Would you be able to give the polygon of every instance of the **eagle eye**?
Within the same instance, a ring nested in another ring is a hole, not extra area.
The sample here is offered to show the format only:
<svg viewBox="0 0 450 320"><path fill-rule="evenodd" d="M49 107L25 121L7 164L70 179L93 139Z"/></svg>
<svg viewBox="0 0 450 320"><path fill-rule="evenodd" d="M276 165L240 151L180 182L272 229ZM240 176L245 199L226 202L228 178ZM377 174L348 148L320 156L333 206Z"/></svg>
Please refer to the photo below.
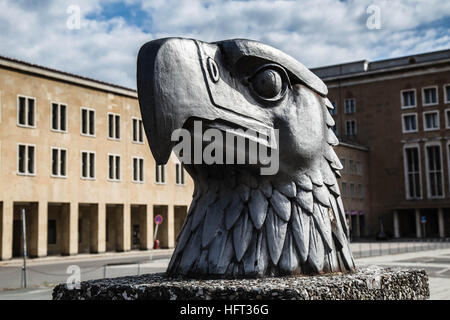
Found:
<svg viewBox="0 0 450 320"><path fill-rule="evenodd" d="M269 65L265 65L259 68L248 80L251 85L252 91L260 98L267 101L277 101L281 99L285 94L288 83L288 78L286 72L280 66L271 64Z"/></svg>

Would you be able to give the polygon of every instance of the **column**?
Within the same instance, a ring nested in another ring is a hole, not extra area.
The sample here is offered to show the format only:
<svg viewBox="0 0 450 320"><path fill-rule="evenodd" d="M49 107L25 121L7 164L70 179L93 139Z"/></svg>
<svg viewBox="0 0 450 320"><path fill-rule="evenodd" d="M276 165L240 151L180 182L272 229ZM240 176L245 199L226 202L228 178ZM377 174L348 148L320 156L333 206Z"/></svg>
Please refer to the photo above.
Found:
<svg viewBox="0 0 450 320"><path fill-rule="evenodd" d="M420 215L420 211L419 209L415 209L415 215L416 233L416 237L418 238L422 238L421 226Z"/></svg>
<svg viewBox="0 0 450 320"><path fill-rule="evenodd" d="M154 206L151 204L147 204L146 222L147 232L147 238L149 239L149 243L148 244L150 249L153 249L154 233Z"/></svg>
<svg viewBox="0 0 450 320"><path fill-rule="evenodd" d="M12 252L13 230L13 201L3 201L0 222L0 229L1 227L0 236L1 236L0 243L0 260L7 260L12 258Z"/></svg>
<svg viewBox="0 0 450 320"><path fill-rule="evenodd" d="M27 238L27 245L29 242L29 253L30 257L43 257L47 255L47 245L48 239L47 235L48 231L48 204L45 200L37 203L32 203L26 207L26 217L27 237L30 236L29 241Z"/></svg>
<svg viewBox="0 0 450 320"><path fill-rule="evenodd" d="M140 205L137 210L139 210L139 224L141 229L140 232L140 248L143 250L147 250L152 248L153 244L153 231L152 227L153 227L152 221L150 213L150 209L148 206L144 205Z"/></svg>
<svg viewBox="0 0 450 320"><path fill-rule="evenodd" d="M116 251L130 251L130 238L131 236L130 231L131 227L130 222L131 217L130 214L130 204L125 204L123 205L116 205L114 208L115 212L116 222L115 220L117 231L117 244Z"/></svg>
<svg viewBox="0 0 450 320"><path fill-rule="evenodd" d="M399 237L400 239L400 230L399 223L398 212L399 211L395 210L393 212L393 216L394 234L394 238L398 239Z"/></svg>
<svg viewBox="0 0 450 320"><path fill-rule="evenodd" d="M445 234L444 214L443 209L444 208L438 208L438 220L439 232L439 236L440 238L444 238Z"/></svg>
<svg viewBox="0 0 450 320"><path fill-rule="evenodd" d="M170 248L174 248L175 244L175 235L174 226L175 222L174 207L173 205L168 205L168 216L167 214L168 220L168 227L167 225L168 231L168 247Z"/></svg>
<svg viewBox="0 0 450 320"><path fill-rule="evenodd" d="M78 254L78 224L79 218L78 205L76 202L72 202L68 204L63 204L61 209L63 230L63 239L62 254L67 255L73 255Z"/></svg>
<svg viewBox="0 0 450 320"><path fill-rule="evenodd" d="M91 203L90 208L91 232L90 241L91 239L91 252L96 253L102 253L106 251L106 242L105 238L106 234L106 207L105 203L99 203L95 205Z"/></svg>

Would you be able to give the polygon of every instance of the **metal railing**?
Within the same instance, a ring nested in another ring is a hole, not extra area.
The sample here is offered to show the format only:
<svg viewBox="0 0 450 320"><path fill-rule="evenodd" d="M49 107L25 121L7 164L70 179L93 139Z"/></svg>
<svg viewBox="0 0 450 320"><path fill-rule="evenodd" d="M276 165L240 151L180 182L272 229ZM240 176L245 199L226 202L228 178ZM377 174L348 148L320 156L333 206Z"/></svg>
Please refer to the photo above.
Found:
<svg viewBox="0 0 450 320"><path fill-rule="evenodd" d="M443 239L408 239L400 240L398 239L390 241L354 241L350 244L353 255L356 258L360 258L396 254L414 252L443 249L450 249L450 239L445 238Z"/></svg>

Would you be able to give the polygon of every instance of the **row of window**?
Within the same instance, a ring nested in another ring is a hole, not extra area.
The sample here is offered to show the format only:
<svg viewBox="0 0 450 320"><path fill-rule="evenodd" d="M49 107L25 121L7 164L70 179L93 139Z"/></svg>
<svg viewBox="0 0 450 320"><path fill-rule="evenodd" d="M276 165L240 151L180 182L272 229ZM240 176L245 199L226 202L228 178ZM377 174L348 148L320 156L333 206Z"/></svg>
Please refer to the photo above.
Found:
<svg viewBox="0 0 450 320"><path fill-rule="evenodd" d="M439 110L429 111L423 112L423 130L427 131L440 130L439 114ZM409 133L418 132L418 117L417 113L406 113L402 115L402 133ZM445 109L446 128L450 130L450 109Z"/></svg>
<svg viewBox="0 0 450 320"><path fill-rule="evenodd" d="M439 93L438 86L432 86L428 87L421 88L422 95L421 93L422 99L422 106L429 106L438 104L438 97ZM413 108L417 106L416 89L407 89L405 90L401 90L401 104L402 108ZM450 83L443 86L444 99L444 103L450 103Z"/></svg>
<svg viewBox="0 0 450 320"><path fill-rule="evenodd" d="M363 191L362 184L357 184L356 187L356 191L355 188L355 184L353 183L349 183L349 188L350 198L353 199L363 199ZM341 185L342 187L341 193L343 198L348 198L347 183L343 181Z"/></svg>
<svg viewBox="0 0 450 320"><path fill-rule="evenodd" d="M356 111L356 106L354 97L349 99L345 99L344 104L345 107L344 112L346 114L354 114ZM334 108L330 110L331 115L333 116L337 114L337 106L336 102L331 102Z"/></svg>
<svg viewBox="0 0 450 320"><path fill-rule="evenodd" d="M345 135L349 137L354 136L356 136L357 131L356 120L346 120L345 123ZM337 124L335 124L332 129L336 136L338 136Z"/></svg>
<svg viewBox="0 0 450 320"><path fill-rule="evenodd" d="M35 98L22 96L18 96L17 123L20 126L32 128L36 128L36 121L35 117L36 107L36 102ZM68 129L67 116L67 104L51 103L51 131L66 133ZM95 136L95 110L87 107L82 107L80 116L81 120L80 133L85 136ZM113 113L108 113L108 138L114 140L120 140L121 138L120 124L121 120L121 115ZM140 143L144 143L142 120L136 118L132 118L132 138L133 142Z"/></svg>
<svg viewBox="0 0 450 320"><path fill-rule="evenodd" d="M18 174L23 175L35 175L35 145L18 144ZM51 152L52 161L51 162L51 177L67 178L67 149L62 148L52 147ZM95 167L96 156L95 152L87 151L81 151L81 178L93 180L97 177ZM122 181L121 166L121 155L108 154L108 180L113 181ZM132 157L133 165L132 182L144 183L144 159L140 157ZM155 167L155 183L160 184L166 183L165 165L159 165ZM175 167L176 181L176 185L185 185L185 174L183 166L178 162Z"/></svg>
<svg viewBox="0 0 450 320"><path fill-rule="evenodd" d="M343 168L341 171L341 172L351 174L355 174L355 172L358 176L362 176L362 165L360 161L353 161L355 160L348 159L348 168L346 164L347 162L345 158L340 159Z"/></svg>
<svg viewBox="0 0 450 320"><path fill-rule="evenodd" d="M430 106L438 104L438 86L431 86L422 88L422 106ZM413 108L417 106L416 89L407 89L400 91L401 100L401 104L402 108ZM344 100L344 114L354 114L356 111L356 104L354 98L350 98ZM450 103L450 83L443 86L444 99L444 103ZM336 102L332 102L334 109L330 110L331 115L337 115L337 106Z"/></svg>
<svg viewBox="0 0 450 320"><path fill-rule="evenodd" d="M441 144L440 142L427 142L424 147L425 155L426 183L427 181L427 197L431 199L445 197L444 184L443 163L442 159ZM421 168L420 147L418 143L406 145L404 148L404 162L406 198L409 199L423 199L422 188ZM447 145L447 155L450 156L450 141Z"/></svg>

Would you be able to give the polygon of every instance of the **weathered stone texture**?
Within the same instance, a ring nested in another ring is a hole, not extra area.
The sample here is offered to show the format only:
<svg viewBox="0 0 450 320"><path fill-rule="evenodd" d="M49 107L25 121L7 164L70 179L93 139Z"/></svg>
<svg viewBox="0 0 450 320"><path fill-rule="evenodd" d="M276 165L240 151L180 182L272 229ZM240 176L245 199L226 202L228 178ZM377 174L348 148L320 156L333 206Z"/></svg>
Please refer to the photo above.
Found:
<svg viewBox="0 0 450 320"><path fill-rule="evenodd" d="M359 268L356 272L347 274L332 274L317 276L303 276L273 277L254 279L215 279L205 280L168 277L164 273L81 282L80 289L67 290L65 283L58 285L53 292L53 300L75 299L88 300L128 300L143 299L166 300L270 300L274 299L293 300L421 300L429 298L428 276L424 270L382 268L373 266L366 268Z"/></svg>

